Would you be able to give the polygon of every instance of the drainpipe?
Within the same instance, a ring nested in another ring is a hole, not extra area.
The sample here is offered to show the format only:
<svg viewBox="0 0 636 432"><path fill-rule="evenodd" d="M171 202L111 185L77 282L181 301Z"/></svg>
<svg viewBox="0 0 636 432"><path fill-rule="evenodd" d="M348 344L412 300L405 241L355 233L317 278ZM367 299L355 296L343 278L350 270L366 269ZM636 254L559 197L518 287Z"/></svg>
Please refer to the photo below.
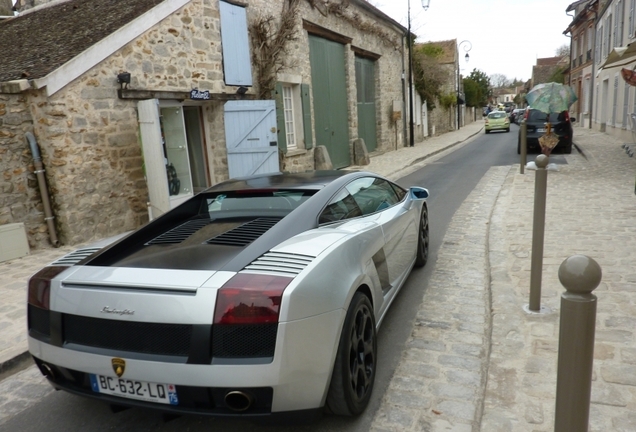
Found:
<svg viewBox="0 0 636 432"><path fill-rule="evenodd" d="M45 219L48 228L50 240L52 244L56 248L60 246L54 223L54 217L51 208L50 200L45 178L44 175L45 170L44 170L38 145L34 136L30 131L25 134L32 152L34 165L35 168L34 173L36 175L44 208Z"/></svg>

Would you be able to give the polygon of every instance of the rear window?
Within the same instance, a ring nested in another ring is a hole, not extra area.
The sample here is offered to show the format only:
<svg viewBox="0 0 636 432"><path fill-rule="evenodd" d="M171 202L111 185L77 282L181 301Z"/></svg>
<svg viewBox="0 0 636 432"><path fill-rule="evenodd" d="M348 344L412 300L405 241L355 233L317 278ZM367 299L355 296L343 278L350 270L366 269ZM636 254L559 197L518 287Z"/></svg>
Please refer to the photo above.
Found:
<svg viewBox="0 0 636 432"><path fill-rule="evenodd" d="M506 113L504 112L493 112L488 115L489 120L490 119L498 119L506 117Z"/></svg>
<svg viewBox="0 0 636 432"><path fill-rule="evenodd" d="M544 121L548 121L552 123L558 122L564 120L564 116L560 113L550 113L548 118L548 114L537 110L529 110L528 121L533 122Z"/></svg>
<svg viewBox="0 0 636 432"><path fill-rule="evenodd" d="M243 191L235 191L222 193L212 196L207 196L204 201L201 213L208 213L210 214L222 211L242 211L265 210L285 210L289 212L298 207L312 195L315 191L291 190L247 190Z"/></svg>

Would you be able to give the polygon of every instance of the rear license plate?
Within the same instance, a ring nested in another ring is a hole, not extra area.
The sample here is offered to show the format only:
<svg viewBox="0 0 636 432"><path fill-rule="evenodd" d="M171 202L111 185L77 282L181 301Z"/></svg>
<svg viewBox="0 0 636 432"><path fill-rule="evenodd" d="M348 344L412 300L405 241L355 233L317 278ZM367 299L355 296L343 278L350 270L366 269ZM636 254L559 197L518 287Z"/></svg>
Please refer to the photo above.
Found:
<svg viewBox="0 0 636 432"><path fill-rule="evenodd" d="M537 128L536 132L539 133L543 133L547 130L543 128Z"/></svg>
<svg viewBox="0 0 636 432"><path fill-rule="evenodd" d="M174 405L178 405L178 399L175 385L171 384L152 383L140 381L90 374L90 378L92 390L99 393L118 396L126 398L158 403Z"/></svg>

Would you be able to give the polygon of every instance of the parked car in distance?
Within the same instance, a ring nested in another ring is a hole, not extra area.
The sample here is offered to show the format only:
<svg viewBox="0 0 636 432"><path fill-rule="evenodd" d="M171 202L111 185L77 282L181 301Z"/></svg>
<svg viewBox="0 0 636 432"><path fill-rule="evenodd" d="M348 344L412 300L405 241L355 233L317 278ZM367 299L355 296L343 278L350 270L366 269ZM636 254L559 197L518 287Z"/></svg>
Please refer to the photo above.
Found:
<svg viewBox="0 0 636 432"><path fill-rule="evenodd" d="M572 153L572 141L573 131L572 124L576 119L569 116L568 110L558 113L552 113L548 114L532 108L528 107L524 116L527 128L527 151L531 150L540 151L539 138L545 134L546 130L546 124L549 120L552 128L552 132L558 136L559 140L553 151L560 149L566 154ZM518 146L517 151L520 155L521 145L521 128L518 137Z"/></svg>
<svg viewBox="0 0 636 432"><path fill-rule="evenodd" d="M316 171L301 173L266 174L228 180L198 194L125 237L82 248L50 264L31 278L28 285L28 345L37 367L53 387L120 407L142 407L173 413L270 420L285 416L306 420L318 417L324 408L337 415L359 415L368 405L378 368L385 367L378 358L376 330L413 268L425 266L429 248L428 191L421 187L404 188L371 172Z"/></svg>
<svg viewBox="0 0 636 432"><path fill-rule="evenodd" d="M521 108L517 108L512 111L509 116L510 118L510 122L513 123L520 124L522 117L523 119L523 114L525 110L526 109Z"/></svg>
<svg viewBox="0 0 636 432"><path fill-rule="evenodd" d="M507 113L504 111L493 111L486 117L485 122L485 133L487 134L495 130L504 130L509 133L510 129L510 120Z"/></svg>

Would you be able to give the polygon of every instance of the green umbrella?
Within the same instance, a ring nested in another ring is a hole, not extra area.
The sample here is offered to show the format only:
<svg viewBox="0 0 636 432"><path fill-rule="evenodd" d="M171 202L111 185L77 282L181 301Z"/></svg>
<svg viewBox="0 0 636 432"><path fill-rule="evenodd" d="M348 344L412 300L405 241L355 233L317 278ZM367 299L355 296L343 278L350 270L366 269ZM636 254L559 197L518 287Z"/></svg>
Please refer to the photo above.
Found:
<svg viewBox="0 0 636 432"><path fill-rule="evenodd" d="M562 84L552 82L535 85L526 96L526 99L531 108L547 113L559 113L568 110L571 105L578 99L573 89L569 86Z"/></svg>
<svg viewBox="0 0 636 432"><path fill-rule="evenodd" d="M549 155L558 142L558 138L552 133L549 118L549 113L560 113L568 110L571 105L578 99L573 89L569 86L563 84L551 82L535 85L526 96L526 100L531 108L542 112L547 113L546 134L538 139L544 154Z"/></svg>

